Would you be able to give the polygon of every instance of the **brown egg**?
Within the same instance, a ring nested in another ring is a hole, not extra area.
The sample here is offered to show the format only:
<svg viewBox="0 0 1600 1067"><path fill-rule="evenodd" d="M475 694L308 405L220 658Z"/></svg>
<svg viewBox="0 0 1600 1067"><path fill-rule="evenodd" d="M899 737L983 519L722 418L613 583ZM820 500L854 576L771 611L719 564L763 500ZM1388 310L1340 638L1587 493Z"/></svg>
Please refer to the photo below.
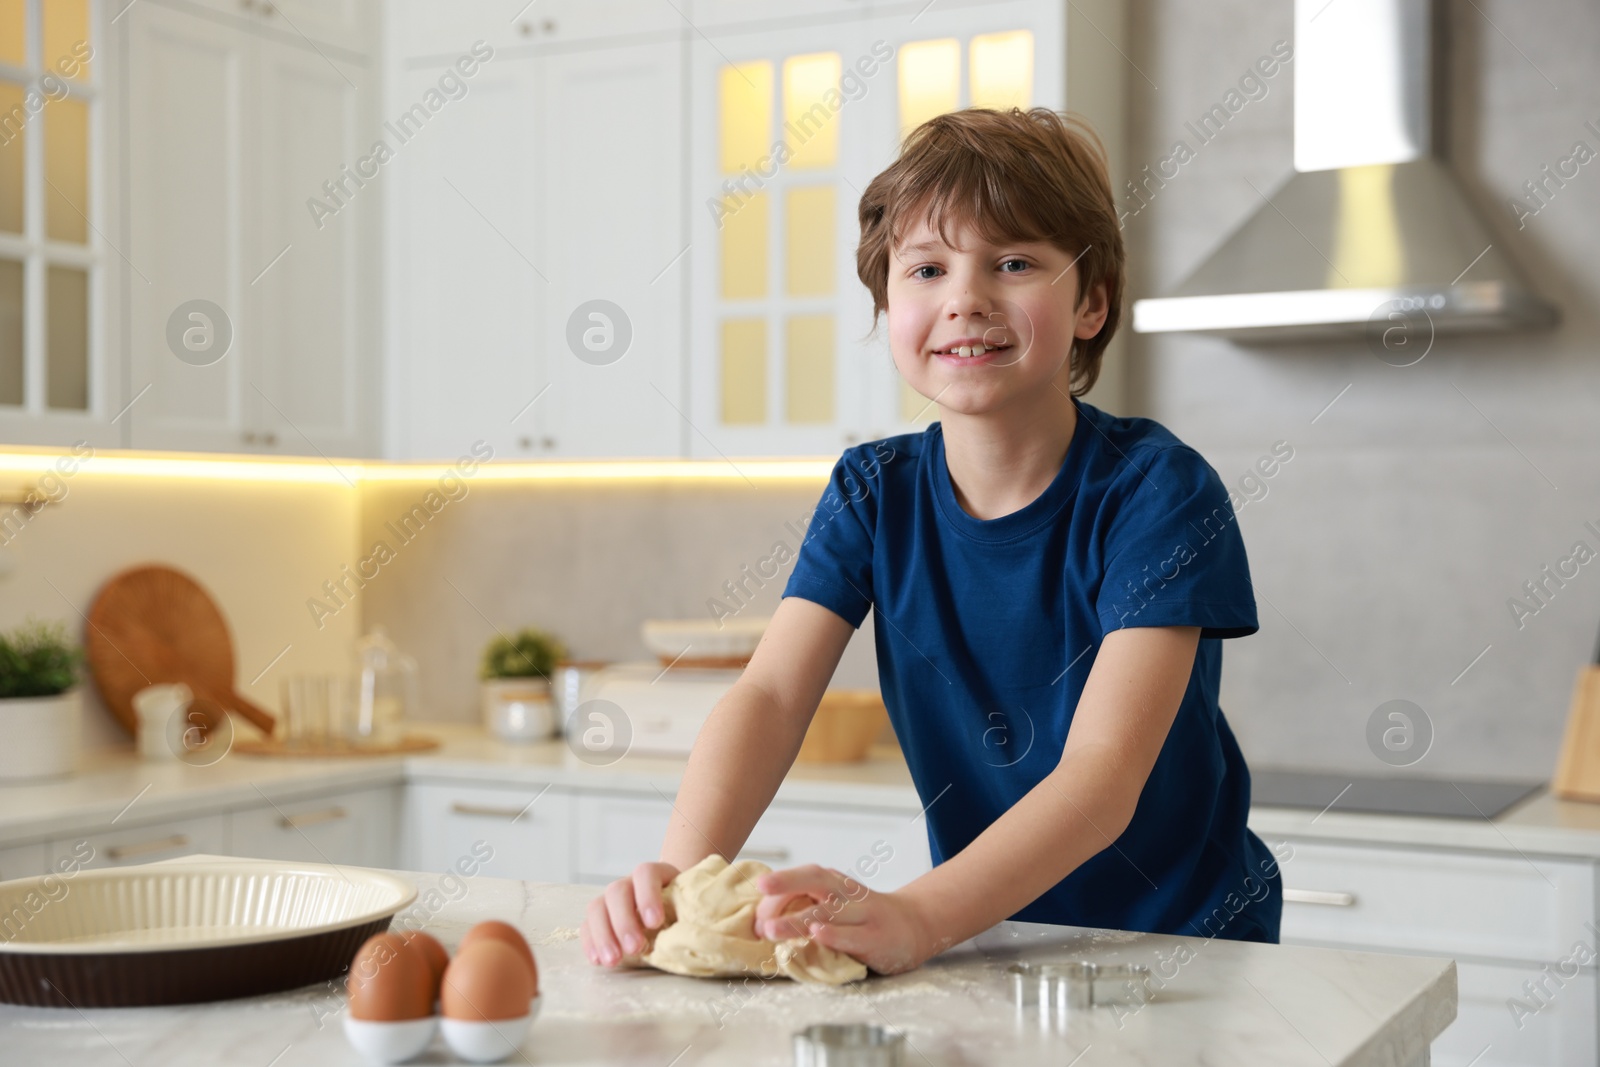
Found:
<svg viewBox="0 0 1600 1067"><path fill-rule="evenodd" d="M533 992L531 975L525 963L512 947L495 938L481 938L472 944L464 944L446 970L441 989L441 1009L446 1018L467 1021L496 1021L521 1017L528 1014Z"/></svg>
<svg viewBox="0 0 1600 1067"><path fill-rule="evenodd" d="M409 931L399 935L423 956L428 964L430 972L430 986L434 1000L438 999L443 974L449 962L449 955L441 943L430 935L421 931Z"/></svg>
<svg viewBox="0 0 1600 1067"><path fill-rule="evenodd" d="M492 920L479 923L471 928L463 938L458 950L485 938L500 941L511 947L523 958L527 965L532 978L533 996L538 994L538 968L533 954L526 940L516 928L504 922Z"/></svg>
<svg viewBox="0 0 1600 1067"><path fill-rule="evenodd" d="M352 1018L367 1021L403 1021L424 1018L432 1014L433 1005L432 986L427 959L420 950L396 934L382 933L369 938L357 952L351 963L347 980L349 1007Z"/></svg>

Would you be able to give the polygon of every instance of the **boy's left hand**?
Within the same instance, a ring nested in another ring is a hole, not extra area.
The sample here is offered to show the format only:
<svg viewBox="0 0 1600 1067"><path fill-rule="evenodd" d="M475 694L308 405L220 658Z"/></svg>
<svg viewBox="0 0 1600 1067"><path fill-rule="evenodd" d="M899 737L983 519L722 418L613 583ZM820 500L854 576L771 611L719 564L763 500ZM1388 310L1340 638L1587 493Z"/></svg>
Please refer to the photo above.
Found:
<svg viewBox="0 0 1600 1067"><path fill-rule="evenodd" d="M922 918L903 894L874 891L835 870L812 865L763 874L755 882L764 895L757 907L755 923L757 935L773 941L806 936L825 946L846 953L880 974L897 974L917 967L932 955L933 939L925 929Z"/></svg>

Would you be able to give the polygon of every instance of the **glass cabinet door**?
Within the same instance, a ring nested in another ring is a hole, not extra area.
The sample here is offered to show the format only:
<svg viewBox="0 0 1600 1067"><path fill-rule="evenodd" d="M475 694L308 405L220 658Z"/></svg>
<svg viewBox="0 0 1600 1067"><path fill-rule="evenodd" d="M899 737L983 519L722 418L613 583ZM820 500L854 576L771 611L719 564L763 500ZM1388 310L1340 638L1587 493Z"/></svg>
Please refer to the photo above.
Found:
<svg viewBox="0 0 1600 1067"><path fill-rule="evenodd" d="M870 306L863 301L853 270L855 211L860 185L848 162L858 157L859 77L851 68L864 54L853 26L848 23L797 30L730 35L698 43L691 69L690 211L694 253L691 277L691 418L695 424L690 455L837 454L860 422L865 381L862 339L870 324Z"/></svg>
<svg viewBox="0 0 1600 1067"><path fill-rule="evenodd" d="M115 444L116 382L105 371L100 326L103 282L101 252L107 225L101 206L102 170L99 147L101 62L91 0L6 0L0 3L0 441L20 443L62 443L78 437Z"/></svg>
<svg viewBox="0 0 1600 1067"><path fill-rule="evenodd" d="M1063 106L1062 17L1052 4L1015 0L907 17L880 16L780 31L710 34L693 48L690 99L690 192L694 257L691 278L692 455L832 454L861 441L919 429L937 417L937 407L904 384L890 357L885 319L873 330L871 300L855 271L859 199L868 182L894 159L902 136L929 117L962 107Z"/></svg>

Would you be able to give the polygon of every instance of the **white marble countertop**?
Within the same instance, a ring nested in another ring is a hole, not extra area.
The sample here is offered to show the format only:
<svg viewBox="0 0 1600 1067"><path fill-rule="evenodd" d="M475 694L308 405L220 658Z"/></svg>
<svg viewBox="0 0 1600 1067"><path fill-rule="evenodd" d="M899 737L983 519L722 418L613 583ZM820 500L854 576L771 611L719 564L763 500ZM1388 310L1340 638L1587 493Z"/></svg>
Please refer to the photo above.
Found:
<svg viewBox="0 0 1600 1067"><path fill-rule="evenodd" d="M907 1065L1048 1064L1107 1063L1152 1065L1269 1064L1278 1067L1397 1067L1425 1063L1424 1051L1457 1014L1456 968L1449 960L1006 922L906 974L838 988L800 986L784 980L740 982L688 979L646 970L609 971L589 965L582 954L575 930L594 889L471 877L450 899L433 875L401 873L421 889L422 925L453 950L469 926L488 917L511 921L530 939L541 968L542 1009L515 1064L611 1064L647 1067L790 1065L792 1032L818 1022L868 1022L905 1032ZM0 1034L6 1063L126 1067L232 1064L241 1067L318 1067L363 1063L342 1035L342 982L265 997L169 1008L87 1010L0 1007ZM1060 1030L1041 1029L1035 1015L1017 1016L1004 968L1018 959L1141 963L1151 967L1156 991L1143 1007L1103 1007L1075 1013ZM438 1038L417 1063L454 1062Z"/></svg>
<svg viewBox="0 0 1600 1067"><path fill-rule="evenodd" d="M102 829L116 819L119 826L132 826L213 811L242 808L347 790L423 780L458 781L481 785L543 785L654 796L676 793L685 761L630 753L611 767L592 767L577 760L559 740L519 746L493 740L476 727L451 724L412 724L416 731L439 737L442 748L416 756L345 759L291 759L233 754L209 767L141 761L128 748L87 752L81 772L68 778L30 783L0 783L0 848ZM1600 804L1561 801L1541 791L1494 820L1432 818L1265 807L1252 808L1250 826L1262 835L1600 860ZM874 750L873 759L852 765L796 765L780 789L774 802L916 813L922 809L903 759L892 747Z"/></svg>

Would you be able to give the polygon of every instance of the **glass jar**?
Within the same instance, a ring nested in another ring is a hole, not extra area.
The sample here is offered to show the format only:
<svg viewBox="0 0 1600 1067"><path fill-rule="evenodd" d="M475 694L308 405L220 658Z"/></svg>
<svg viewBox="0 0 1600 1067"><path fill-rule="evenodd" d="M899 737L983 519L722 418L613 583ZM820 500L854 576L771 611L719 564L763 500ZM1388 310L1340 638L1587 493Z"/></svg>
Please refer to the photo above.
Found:
<svg viewBox="0 0 1600 1067"><path fill-rule="evenodd" d="M388 743L398 740L404 722L413 716L418 707L418 674L416 660L398 649L382 626L374 626L371 632L355 642L358 688L350 739L357 741Z"/></svg>

